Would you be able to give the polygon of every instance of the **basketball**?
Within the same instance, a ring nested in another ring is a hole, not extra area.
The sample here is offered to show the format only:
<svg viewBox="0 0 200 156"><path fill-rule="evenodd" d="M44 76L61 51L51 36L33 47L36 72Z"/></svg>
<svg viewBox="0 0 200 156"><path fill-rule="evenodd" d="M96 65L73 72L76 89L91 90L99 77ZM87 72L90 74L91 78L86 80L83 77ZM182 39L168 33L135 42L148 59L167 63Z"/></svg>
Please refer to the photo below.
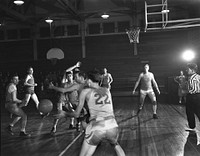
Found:
<svg viewBox="0 0 200 156"><path fill-rule="evenodd" d="M38 107L39 112L43 114L47 114L51 112L53 108L53 105L51 101L47 99L44 99L40 101Z"/></svg>

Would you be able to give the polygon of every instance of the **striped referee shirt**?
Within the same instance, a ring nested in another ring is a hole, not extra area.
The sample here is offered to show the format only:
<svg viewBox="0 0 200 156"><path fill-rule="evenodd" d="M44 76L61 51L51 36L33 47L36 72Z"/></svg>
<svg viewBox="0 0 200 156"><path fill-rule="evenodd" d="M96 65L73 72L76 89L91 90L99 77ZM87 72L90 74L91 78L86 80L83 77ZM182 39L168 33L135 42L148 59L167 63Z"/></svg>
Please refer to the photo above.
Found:
<svg viewBox="0 0 200 156"><path fill-rule="evenodd" d="M191 95L192 94L200 93L200 75L196 73L194 74L190 77L189 76L188 85L188 91Z"/></svg>

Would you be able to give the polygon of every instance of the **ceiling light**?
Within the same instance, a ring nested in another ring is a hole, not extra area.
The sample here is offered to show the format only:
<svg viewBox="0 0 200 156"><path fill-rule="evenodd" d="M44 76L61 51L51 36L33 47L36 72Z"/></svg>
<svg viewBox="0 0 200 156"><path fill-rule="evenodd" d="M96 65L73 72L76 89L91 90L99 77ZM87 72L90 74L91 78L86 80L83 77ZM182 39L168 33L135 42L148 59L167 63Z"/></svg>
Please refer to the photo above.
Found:
<svg viewBox="0 0 200 156"><path fill-rule="evenodd" d="M189 62L193 60L195 57L195 52L191 50L187 50L183 52L182 57L185 61Z"/></svg>
<svg viewBox="0 0 200 156"><path fill-rule="evenodd" d="M50 24L53 22L52 18L51 20L49 16L45 21Z"/></svg>
<svg viewBox="0 0 200 156"><path fill-rule="evenodd" d="M104 19L108 19L109 17L109 15L105 13L104 14L100 16Z"/></svg>
<svg viewBox="0 0 200 156"><path fill-rule="evenodd" d="M170 11L167 9L160 11L163 13L168 13Z"/></svg>
<svg viewBox="0 0 200 156"><path fill-rule="evenodd" d="M13 2L17 5L21 5L24 4L24 1L22 0L16 0Z"/></svg>

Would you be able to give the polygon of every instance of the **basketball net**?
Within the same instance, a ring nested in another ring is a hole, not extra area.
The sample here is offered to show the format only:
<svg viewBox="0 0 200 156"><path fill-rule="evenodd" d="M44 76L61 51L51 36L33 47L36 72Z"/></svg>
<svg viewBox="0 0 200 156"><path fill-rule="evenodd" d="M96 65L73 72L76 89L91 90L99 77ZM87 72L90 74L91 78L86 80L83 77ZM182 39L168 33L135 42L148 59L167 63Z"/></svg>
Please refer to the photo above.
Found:
<svg viewBox="0 0 200 156"><path fill-rule="evenodd" d="M56 58L51 58L50 60L52 65L56 65L58 59Z"/></svg>
<svg viewBox="0 0 200 156"><path fill-rule="evenodd" d="M139 38L140 28L138 27L134 27L136 28L132 28L128 30L126 30L126 32L128 35L130 43L139 43Z"/></svg>

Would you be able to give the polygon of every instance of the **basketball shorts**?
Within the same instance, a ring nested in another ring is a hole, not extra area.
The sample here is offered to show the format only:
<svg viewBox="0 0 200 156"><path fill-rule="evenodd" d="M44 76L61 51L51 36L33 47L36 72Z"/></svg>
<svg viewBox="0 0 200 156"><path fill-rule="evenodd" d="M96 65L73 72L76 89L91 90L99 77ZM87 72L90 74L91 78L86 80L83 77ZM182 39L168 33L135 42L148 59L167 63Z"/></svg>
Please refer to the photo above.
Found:
<svg viewBox="0 0 200 156"><path fill-rule="evenodd" d="M31 94L31 95L35 93L34 90L30 89L26 89L26 94Z"/></svg>
<svg viewBox="0 0 200 156"><path fill-rule="evenodd" d="M10 102L6 102L5 107L10 113L15 113L13 114L19 115L18 111L19 113L19 109L22 109L18 107L17 103Z"/></svg>
<svg viewBox="0 0 200 156"><path fill-rule="evenodd" d="M85 140L86 140L88 144L97 146L101 141L106 140L111 144L113 145L117 144L118 137L119 135L118 130L118 126L115 119L111 119L99 121L90 121L89 125L87 126L85 134Z"/></svg>
<svg viewBox="0 0 200 156"><path fill-rule="evenodd" d="M140 90L140 95L145 98L146 96L147 94L151 100L152 101L156 101L156 97L154 92L151 88L151 90Z"/></svg>
<svg viewBox="0 0 200 156"><path fill-rule="evenodd" d="M183 97L181 96L186 96L187 92L188 91L180 88L178 90L178 96Z"/></svg>

